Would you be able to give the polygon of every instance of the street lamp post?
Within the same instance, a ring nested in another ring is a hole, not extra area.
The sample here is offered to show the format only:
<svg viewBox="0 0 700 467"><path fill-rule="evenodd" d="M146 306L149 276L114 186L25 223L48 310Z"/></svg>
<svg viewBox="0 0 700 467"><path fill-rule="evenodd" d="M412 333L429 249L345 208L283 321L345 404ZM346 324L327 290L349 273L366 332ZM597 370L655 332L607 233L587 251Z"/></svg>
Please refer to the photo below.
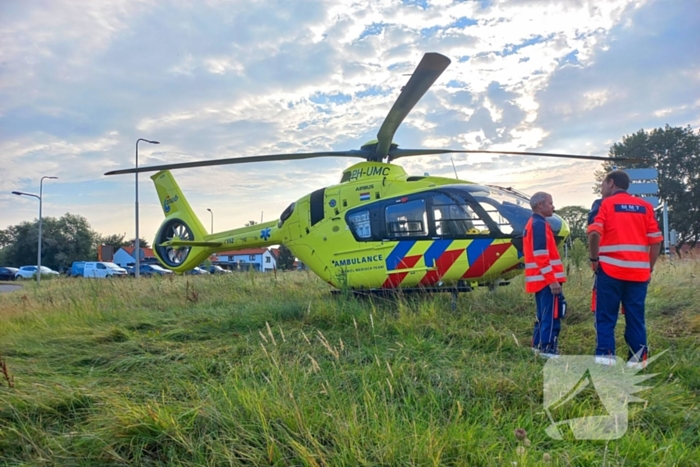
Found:
<svg viewBox="0 0 700 467"><path fill-rule="evenodd" d="M139 278L140 266L140 248L139 225L138 189L138 171L135 174L135 229L136 233L134 253L135 253L135 278ZM157 141L153 141L140 138L136 142L136 156L135 160L137 170L138 168L138 142L143 141L152 144L161 144Z"/></svg>
<svg viewBox="0 0 700 467"><path fill-rule="evenodd" d="M14 191L11 193L19 196L23 195L37 198L39 201L39 214L38 237L37 269L36 277L37 279L37 284L40 284L41 270L42 237L42 218L43 184L43 179L58 179L58 177L50 176L43 176L40 180L40 192L39 196L33 194L22 192Z"/></svg>
<svg viewBox="0 0 700 467"><path fill-rule="evenodd" d="M207 211L209 211L211 215L211 226L210 233L213 234L213 211L209 208L207 208Z"/></svg>

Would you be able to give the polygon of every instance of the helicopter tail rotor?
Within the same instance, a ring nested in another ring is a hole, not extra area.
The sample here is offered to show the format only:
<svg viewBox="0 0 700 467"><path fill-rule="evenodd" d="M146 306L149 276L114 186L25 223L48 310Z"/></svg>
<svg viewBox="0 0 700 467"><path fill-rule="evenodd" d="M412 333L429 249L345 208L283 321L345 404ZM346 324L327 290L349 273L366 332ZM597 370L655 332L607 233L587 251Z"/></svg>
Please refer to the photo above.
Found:
<svg viewBox="0 0 700 467"><path fill-rule="evenodd" d="M160 261L169 268L176 268L191 269L190 265L196 266L210 255L205 238L207 234L205 228L192 209L170 171L161 171L151 177L155 185L163 212L166 218L157 232L154 244L154 252Z"/></svg>

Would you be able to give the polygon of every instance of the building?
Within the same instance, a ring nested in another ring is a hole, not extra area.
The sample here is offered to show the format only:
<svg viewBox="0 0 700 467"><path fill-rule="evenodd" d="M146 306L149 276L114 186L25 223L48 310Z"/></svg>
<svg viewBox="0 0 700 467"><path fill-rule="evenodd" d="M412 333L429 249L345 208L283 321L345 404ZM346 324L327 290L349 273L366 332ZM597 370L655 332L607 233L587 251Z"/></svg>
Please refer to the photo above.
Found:
<svg viewBox="0 0 700 467"><path fill-rule="evenodd" d="M130 266L135 264L135 258L134 253L135 247L130 246L128 247L123 247L115 252L112 261L116 264L122 267ZM157 261L151 248L141 248L140 262L148 262Z"/></svg>
<svg viewBox="0 0 700 467"><path fill-rule="evenodd" d="M217 260L220 264L225 265L233 269L251 269L264 272L271 271L276 268L277 256L267 248L251 248L237 251L223 252L216 254Z"/></svg>

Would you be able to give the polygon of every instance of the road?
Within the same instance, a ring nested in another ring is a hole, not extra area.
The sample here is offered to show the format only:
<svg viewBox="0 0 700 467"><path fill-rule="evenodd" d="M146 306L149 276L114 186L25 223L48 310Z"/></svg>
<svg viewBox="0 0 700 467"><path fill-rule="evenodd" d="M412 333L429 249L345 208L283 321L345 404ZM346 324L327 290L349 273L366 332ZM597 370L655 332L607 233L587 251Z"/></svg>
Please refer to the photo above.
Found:
<svg viewBox="0 0 700 467"><path fill-rule="evenodd" d="M22 288L22 286L20 285L16 285L0 284L0 293L5 292L9 292L17 290Z"/></svg>

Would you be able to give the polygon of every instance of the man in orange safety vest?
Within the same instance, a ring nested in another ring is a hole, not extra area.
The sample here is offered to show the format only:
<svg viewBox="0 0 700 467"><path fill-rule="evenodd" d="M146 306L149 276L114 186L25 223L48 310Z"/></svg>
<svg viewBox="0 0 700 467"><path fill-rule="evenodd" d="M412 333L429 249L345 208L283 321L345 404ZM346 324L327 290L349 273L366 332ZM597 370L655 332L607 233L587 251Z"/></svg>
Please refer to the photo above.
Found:
<svg viewBox="0 0 700 467"><path fill-rule="evenodd" d="M536 302L537 314L533 332L532 347L541 356L547 358L558 358L558 337L561 326L560 321L565 307L561 284L566 282L565 272L559 254L553 232L545 218L553 216L554 210L553 200L551 194L539 192L531 196L530 203L533 213L525 228L523 244L523 251L525 263L525 288L527 293L534 293Z"/></svg>
<svg viewBox="0 0 700 467"><path fill-rule="evenodd" d="M595 316L596 343L595 358L597 363L611 365L615 363L615 339L614 332L621 303L625 313L625 339L628 346L628 367L644 368L648 353L645 320L645 302L648 285L654 265L659 255L662 238L652 205L646 201L626 193L630 183L629 177L624 171L617 170L606 174L601 186L603 199L592 223L588 227L589 250L591 266L596 275L596 293Z"/></svg>

